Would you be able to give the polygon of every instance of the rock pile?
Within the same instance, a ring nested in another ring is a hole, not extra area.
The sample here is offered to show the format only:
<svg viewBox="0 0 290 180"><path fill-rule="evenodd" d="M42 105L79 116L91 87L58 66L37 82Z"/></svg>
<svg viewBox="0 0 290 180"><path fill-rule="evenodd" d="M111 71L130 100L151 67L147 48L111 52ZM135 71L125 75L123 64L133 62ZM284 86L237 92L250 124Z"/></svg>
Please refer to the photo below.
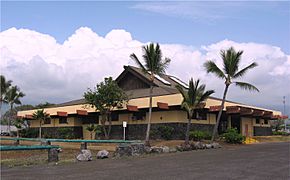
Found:
<svg viewBox="0 0 290 180"><path fill-rule="evenodd" d="M176 152L176 151L175 147L172 151L169 147L165 146L154 146L150 147L146 146L142 143L137 143L133 144L122 144L116 147L115 156L115 157L130 156L139 156L143 154L156 153L163 153Z"/></svg>
<svg viewBox="0 0 290 180"><path fill-rule="evenodd" d="M221 148L221 145L218 143L212 143L206 144L202 142L197 141L199 142L194 142L190 144L183 144L176 146L177 151L186 151L195 150L210 149L214 149Z"/></svg>

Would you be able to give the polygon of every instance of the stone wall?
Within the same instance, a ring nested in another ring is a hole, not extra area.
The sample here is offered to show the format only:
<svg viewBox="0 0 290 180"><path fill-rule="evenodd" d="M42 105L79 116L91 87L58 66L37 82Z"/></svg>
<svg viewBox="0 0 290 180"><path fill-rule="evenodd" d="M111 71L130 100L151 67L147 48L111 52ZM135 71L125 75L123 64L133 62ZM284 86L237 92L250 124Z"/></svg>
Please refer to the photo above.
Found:
<svg viewBox="0 0 290 180"><path fill-rule="evenodd" d="M83 132L82 127L78 127L74 126L76 127L42 127L42 137L45 138L58 138L63 139L61 138L67 139L71 139L82 138L83 134ZM39 129L40 128L32 128L30 129L35 129L38 133Z"/></svg>
<svg viewBox="0 0 290 180"><path fill-rule="evenodd" d="M272 128L270 127L254 127L254 136L268 136L272 135Z"/></svg>
<svg viewBox="0 0 290 180"><path fill-rule="evenodd" d="M161 126L168 126L173 128L172 139L184 139L185 135L184 136L186 129L186 123L161 123L159 124L151 124L151 131L150 138L153 139L162 139L160 135L160 133L158 133L158 128ZM128 124L126 130L126 139L132 140L136 140L137 139L141 140L145 139L147 124L140 124L136 125ZM122 139L123 137L123 127L120 125L112 125L111 135L111 139ZM206 124L192 124L191 126L191 130L198 130L212 132L214 127L214 125Z"/></svg>

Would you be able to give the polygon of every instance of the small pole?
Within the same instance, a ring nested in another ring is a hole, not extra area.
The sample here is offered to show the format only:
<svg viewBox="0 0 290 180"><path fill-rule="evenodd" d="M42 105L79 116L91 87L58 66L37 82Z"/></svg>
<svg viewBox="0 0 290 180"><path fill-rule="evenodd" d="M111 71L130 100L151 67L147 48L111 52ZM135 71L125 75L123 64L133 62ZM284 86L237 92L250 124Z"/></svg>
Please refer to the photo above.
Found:
<svg viewBox="0 0 290 180"><path fill-rule="evenodd" d="M286 102L285 98L287 97L283 96L283 114L284 116L286 114L285 110L286 112L285 108L285 104ZM285 133L287 130L286 117L284 120L285 129Z"/></svg>
<svg viewBox="0 0 290 180"><path fill-rule="evenodd" d="M127 122L125 121L123 121L123 138L124 142L126 138L126 130Z"/></svg>
<svg viewBox="0 0 290 180"><path fill-rule="evenodd" d="M123 139L125 142L125 126L123 129Z"/></svg>

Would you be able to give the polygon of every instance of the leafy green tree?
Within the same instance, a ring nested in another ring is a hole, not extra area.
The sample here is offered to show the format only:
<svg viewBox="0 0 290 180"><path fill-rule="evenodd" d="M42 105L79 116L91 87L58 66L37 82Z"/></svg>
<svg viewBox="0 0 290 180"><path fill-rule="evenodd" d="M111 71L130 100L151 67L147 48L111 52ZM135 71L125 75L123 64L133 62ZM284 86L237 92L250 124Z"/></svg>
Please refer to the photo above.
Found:
<svg viewBox="0 0 290 180"><path fill-rule="evenodd" d="M17 105L21 104L20 98L24 97L25 95L24 93L20 91L20 89L16 86L12 86L12 87L8 89L7 93L6 93L4 98L6 102L10 105L10 111L12 112L14 104L18 104ZM10 134L10 126L13 116L12 118L12 114L8 122L8 130Z"/></svg>
<svg viewBox="0 0 290 180"><path fill-rule="evenodd" d="M154 43L150 43L149 45L145 46L142 47L143 53L142 58L144 62L144 64L142 64L140 60L138 58L134 53L130 55L130 58L135 61L136 64L142 69L145 74L149 73L150 75L150 79L151 83L150 84L149 105L149 115L147 127L145 142L146 145L150 145L149 138L150 140L150 131L152 115L152 96L154 85L154 76L164 74L171 60L168 58L162 58L162 52L158 43L155 46Z"/></svg>
<svg viewBox="0 0 290 180"><path fill-rule="evenodd" d="M98 84L97 84L94 90L89 89L84 93L84 97L86 100L91 106L96 108L96 111L99 111L101 116L101 122L104 134L106 139L109 139L110 135L112 122L111 121L111 111L115 108L121 107L122 106L124 102L126 102L127 98L126 94L124 92L111 77L103 79L105 81ZM110 122L108 128L106 128L106 122Z"/></svg>
<svg viewBox="0 0 290 180"><path fill-rule="evenodd" d="M202 84L200 86L200 81L199 79L194 82L192 78L191 78L189 82L189 87L186 91L181 85L177 85L176 87L183 97L183 100L181 105L186 111L188 116L188 120L187 127L185 135L185 144L189 144L189 135L191 123L191 121L194 117L196 109L200 109L204 107L206 99L212 94L215 92L212 90L205 91L206 85Z"/></svg>
<svg viewBox="0 0 290 180"><path fill-rule="evenodd" d="M42 136L42 125L46 119L47 120L50 119L49 113L48 115L45 111L44 113L44 109L39 109L41 110L37 110L33 113L32 117L33 115L33 119L38 120L39 120L40 125L39 128L39 137L41 140Z"/></svg>
<svg viewBox="0 0 290 180"><path fill-rule="evenodd" d="M46 103L41 103L37 105L34 106L35 109L41 109L50 107L56 105L48 102L44 102Z"/></svg>
<svg viewBox="0 0 290 180"><path fill-rule="evenodd" d="M6 80L4 75L0 75L0 83L1 87L0 96L1 94L0 99L0 118L2 118L2 110L1 112L2 105L3 103L7 103L7 101L5 99L6 94L8 90L11 85L12 81L10 80L6 81L8 80Z"/></svg>
<svg viewBox="0 0 290 180"><path fill-rule="evenodd" d="M215 74L218 78L223 79L225 84L225 88L222 100L221 107L220 112L219 110L217 121L214 128L212 136L211 142L213 142L216 136L221 117L225 102L227 93L230 85L233 84L243 89L253 91L259 91L255 86L245 82L236 81L234 80L239 79L243 77L248 71L249 70L257 66L257 63L254 62L244 68L240 70L239 68L241 59L243 52L244 51L240 51L236 52L234 48L232 47L226 50L221 50L220 54L223 61L223 69L221 69L216 65L214 61L208 60L204 65L206 69L207 73L211 73Z"/></svg>

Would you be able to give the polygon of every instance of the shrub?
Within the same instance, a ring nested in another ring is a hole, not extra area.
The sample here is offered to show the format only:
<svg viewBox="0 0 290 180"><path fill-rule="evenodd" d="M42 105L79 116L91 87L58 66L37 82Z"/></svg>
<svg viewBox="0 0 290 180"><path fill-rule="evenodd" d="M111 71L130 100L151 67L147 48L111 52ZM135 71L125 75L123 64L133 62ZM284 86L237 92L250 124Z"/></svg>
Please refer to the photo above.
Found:
<svg viewBox="0 0 290 180"><path fill-rule="evenodd" d="M150 136L152 139L156 139L160 138L160 134L158 129L152 128L150 131Z"/></svg>
<svg viewBox="0 0 290 180"><path fill-rule="evenodd" d="M23 129L19 131L20 137L31 138L37 138L39 135L38 129L34 128L26 128L28 129Z"/></svg>
<svg viewBox="0 0 290 180"><path fill-rule="evenodd" d="M159 132L161 137L166 140L170 140L172 137L173 131L174 133L174 128L169 126L163 125L159 127L158 126L158 130Z"/></svg>
<svg viewBox="0 0 290 180"><path fill-rule="evenodd" d="M238 133L237 129L235 128L232 128L228 129L226 133L223 134L223 136L225 139L227 143L236 144L241 144L245 139L245 137Z"/></svg>
<svg viewBox="0 0 290 180"><path fill-rule="evenodd" d="M189 136L190 139L195 141L206 140L210 139L211 137L209 132L205 131L201 131L197 130L198 131L190 131Z"/></svg>
<svg viewBox="0 0 290 180"><path fill-rule="evenodd" d="M274 130L273 135L281 135L285 136L288 135L287 132L279 131L275 131Z"/></svg>
<svg viewBox="0 0 290 180"><path fill-rule="evenodd" d="M57 129L58 138L63 139L73 139L75 138L74 129L71 127L62 127Z"/></svg>

